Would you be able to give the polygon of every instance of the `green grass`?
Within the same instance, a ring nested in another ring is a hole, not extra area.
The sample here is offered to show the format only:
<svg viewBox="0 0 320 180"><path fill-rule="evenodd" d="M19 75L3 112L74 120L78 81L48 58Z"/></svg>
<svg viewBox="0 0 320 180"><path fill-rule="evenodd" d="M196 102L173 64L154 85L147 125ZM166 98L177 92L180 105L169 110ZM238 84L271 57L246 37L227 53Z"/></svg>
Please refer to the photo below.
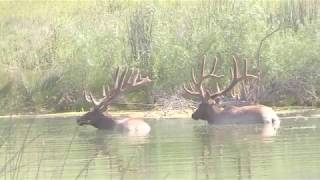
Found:
<svg viewBox="0 0 320 180"><path fill-rule="evenodd" d="M229 81L230 56L235 55L241 59L248 58L251 72L256 74L257 66L255 54L260 41L266 34L282 22L283 28L265 41L261 52L262 82L268 103L278 105L316 105L319 101L319 93L320 79L318 71L320 54L319 26L318 16L310 12L317 12L317 2L309 1L300 8L295 2L254 0L238 1L183 1L179 0L157 1L124 0L114 1L10 1L0 2L0 109L0 114L31 112L57 112L80 111L83 107L88 108L82 97L84 89L90 90L98 96L101 92L101 85L111 83L111 75L117 66L139 67L144 75L149 75L154 81L151 87L126 95L127 102L150 103L154 96L167 96L177 94L184 83L190 81L190 69L198 64L199 57L206 55L211 61L217 54L220 58L217 73L225 74L225 78L216 81L225 86ZM306 10L304 14L296 14L301 8ZM278 91L272 91L275 86L280 87ZM291 22L291 18L297 18L297 22ZM300 18L305 18L303 25Z"/></svg>

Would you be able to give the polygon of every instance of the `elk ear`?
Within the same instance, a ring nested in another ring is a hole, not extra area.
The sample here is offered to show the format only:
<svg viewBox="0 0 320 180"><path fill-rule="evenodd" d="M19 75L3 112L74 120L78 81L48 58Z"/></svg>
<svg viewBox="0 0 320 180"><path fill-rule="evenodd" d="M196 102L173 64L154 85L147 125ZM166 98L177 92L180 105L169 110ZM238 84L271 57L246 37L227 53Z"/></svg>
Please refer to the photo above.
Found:
<svg viewBox="0 0 320 180"><path fill-rule="evenodd" d="M209 105L213 105L217 104L215 100L211 99L209 99L208 102Z"/></svg>
<svg viewBox="0 0 320 180"><path fill-rule="evenodd" d="M216 102L214 103L218 105L221 104L221 99L222 98L218 97L214 100Z"/></svg>

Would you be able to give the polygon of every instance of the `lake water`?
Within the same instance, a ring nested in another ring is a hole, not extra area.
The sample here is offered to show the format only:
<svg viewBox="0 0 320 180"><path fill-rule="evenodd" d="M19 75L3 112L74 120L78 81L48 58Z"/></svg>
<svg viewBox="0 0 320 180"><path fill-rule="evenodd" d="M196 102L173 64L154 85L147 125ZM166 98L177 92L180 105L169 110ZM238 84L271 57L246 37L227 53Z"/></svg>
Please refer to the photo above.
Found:
<svg viewBox="0 0 320 180"><path fill-rule="evenodd" d="M205 122L188 119L165 119L160 120L150 119L146 121L153 127L149 137L129 137L125 134L107 131L99 131L91 127L78 127L74 118L22 119L0 119L0 179L117 179L158 180L171 179L314 179L320 179L320 117L317 112L310 113L306 112L297 116L288 116L282 117L281 127L276 136L272 137L261 137L262 127L250 126L208 126Z"/></svg>

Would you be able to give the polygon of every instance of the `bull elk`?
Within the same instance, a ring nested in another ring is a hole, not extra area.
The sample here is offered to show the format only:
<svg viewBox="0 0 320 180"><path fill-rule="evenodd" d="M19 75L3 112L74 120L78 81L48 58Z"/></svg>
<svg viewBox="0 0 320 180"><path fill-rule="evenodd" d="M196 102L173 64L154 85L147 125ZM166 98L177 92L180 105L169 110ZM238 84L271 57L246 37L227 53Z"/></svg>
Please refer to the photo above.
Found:
<svg viewBox="0 0 320 180"><path fill-rule="evenodd" d="M224 77L220 75L215 74L216 67L218 59L216 57L213 66L210 71L210 73L205 75L205 66L206 60L204 56L201 65L200 74L197 80L195 73L194 68L192 68L192 81L187 87L184 83L183 87L186 93L195 96L200 97L201 101L196 111L192 114L192 118L196 120L200 119L208 121L209 124L253 124L258 123L272 125L275 130L280 126L280 121L278 117L271 107L269 107L262 105L248 105L240 107L233 106L221 107L217 106L217 101L219 101L219 97L224 96L229 92L240 82L246 79L251 78L257 78L257 77L247 72L247 60L244 60L244 70L242 75L239 74L237 58L233 57L233 68L231 71L232 80L228 86L221 90L218 89L217 92L211 92L208 88L204 87L204 81L208 79Z"/></svg>
<svg viewBox="0 0 320 180"><path fill-rule="evenodd" d="M111 116L109 113L105 112L112 103L114 99L122 93L126 92L131 91L138 88L150 83L151 81L148 76L143 78L139 70L131 70L130 76L127 68L122 72L120 72L120 68L117 68L114 78L114 83L111 87L107 86L107 91L103 85L103 96L101 99L97 99L93 96L91 92L88 93L84 90L84 95L86 100L94 105L92 109L76 120L79 125L91 125L99 129L118 129L127 131L130 133L147 133L150 131L150 127L147 123L142 120L129 118L117 119Z"/></svg>

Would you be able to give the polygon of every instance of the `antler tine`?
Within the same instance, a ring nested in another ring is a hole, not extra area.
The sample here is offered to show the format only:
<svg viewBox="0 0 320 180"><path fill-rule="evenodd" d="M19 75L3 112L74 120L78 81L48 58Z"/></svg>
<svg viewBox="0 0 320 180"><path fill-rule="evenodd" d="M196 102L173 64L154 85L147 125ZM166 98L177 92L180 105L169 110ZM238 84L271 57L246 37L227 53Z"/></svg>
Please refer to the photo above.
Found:
<svg viewBox="0 0 320 180"><path fill-rule="evenodd" d="M248 74L247 69L247 59L245 59L244 62L244 72L246 77L257 78L259 78L257 76L250 74Z"/></svg>
<svg viewBox="0 0 320 180"><path fill-rule="evenodd" d="M234 71L231 67L230 70L230 77L232 81L232 78L236 78L234 76Z"/></svg>
<svg viewBox="0 0 320 180"><path fill-rule="evenodd" d="M105 111L110 104L111 104L113 99L114 99L121 93L125 91L130 90L135 87L141 86L147 83L151 82L151 81L148 76L143 78L142 77L139 70L135 71L137 70L132 69L130 76L128 78L128 68L125 68L124 71L120 72L120 67L118 67L113 77L114 83L115 84L111 85L111 90L109 85L107 85L107 91L104 85L102 88L102 92L103 96L101 99L96 99L89 91L89 95L86 91L84 91L85 99L89 102L93 103L95 107L96 108L97 108L101 111Z"/></svg>
<svg viewBox="0 0 320 180"><path fill-rule="evenodd" d="M143 77L142 76L139 70L138 70L137 74L137 78L136 76L133 86L134 87L130 87L128 88L133 88L138 87L151 82L153 80L150 80L149 76Z"/></svg>
<svg viewBox="0 0 320 180"><path fill-rule="evenodd" d="M134 79L133 79L136 73L136 70L132 68L130 71L131 71L130 75L127 77L124 83L123 87L127 87L128 85L133 83Z"/></svg>
<svg viewBox="0 0 320 180"><path fill-rule="evenodd" d="M128 84L133 82L133 77L135 73L135 69L133 68L129 71L131 71L130 75L125 82L125 86L129 85Z"/></svg>
<svg viewBox="0 0 320 180"><path fill-rule="evenodd" d="M189 85L191 91L196 92L196 94L201 94L195 90L197 89L196 88L194 84L190 82Z"/></svg>
<svg viewBox="0 0 320 180"><path fill-rule="evenodd" d="M142 79L142 77L141 72L138 77L138 81L141 81Z"/></svg>
<svg viewBox="0 0 320 180"><path fill-rule="evenodd" d="M206 60L206 56L204 55L202 60L201 67L201 77L202 77L206 76L204 75Z"/></svg>
<svg viewBox="0 0 320 180"><path fill-rule="evenodd" d="M215 56L213 65L210 71L210 75L214 75L215 70L216 66L218 60L216 56Z"/></svg>
<svg viewBox="0 0 320 180"><path fill-rule="evenodd" d="M234 98L237 96L234 94L236 94L234 89L233 88L230 92L231 97Z"/></svg>
<svg viewBox="0 0 320 180"><path fill-rule="evenodd" d="M84 96L87 102L92 102L92 100L89 96L86 91L82 92L84 93Z"/></svg>
<svg viewBox="0 0 320 180"><path fill-rule="evenodd" d="M235 57L234 55L232 59L233 59L233 67L234 65L233 72L233 78L236 79L237 79L239 74L238 73L238 63Z"/></svg>
<svg viewBox="0 0 320 180"><path fill-rule="evenodd" d="M196 79L194 68L193 67L191 71L193 71L191 73L192 77L192 81L194 84L198 84L197 80Z"/></svg>
<svg viewBox="0 0 320 180"><path fill-rule="evenodd" d="M126 80L127 72L128 72L128 68L125 68L125 69L122 73L120 77L120 80L118 86L119 91L121 91L125 88L123 87L127 84L124 82Z"/></svg>
<svg viewBox="0 0 320 180"><path fill-rule="evenodd" d="M103 85L102 89L103 87L103 95L104 97L107 96L106 89L105 90L105 85Z"/></svg>
<svg viewBox="0 0 320 180"><path fill-rule="evenodd" d="M230 83L226 88L221 91L219 91L213 94L210 94L210 96L213 100L214 99L222 95L224 95L228 92L232 90L236 85L239 82L245 79L250 78L256 78L256 76L252 75L247 73L247 61L245 58L244 65L244 73L243 75L239 75L238 70L238 63L235 57L233 55L233 70L231 70L231 75L232 79Z"/></svg>
<svg viewBox="0 0 320 180"><path fill-rule="evenodd" d="M218 60L217 56L215 56L215 60L209 75L212 77L220 78L224 76L222 75L216 75L215 72L216 67Z"/></svg>
<svg viewBox="0 0 320 180"><path fill-rule="evenodd" d="M248 75L247 68L247 59L245 59L244 62L244 74L247 75Z"/></svg>
<svg viewBox="0 0 320 180"><path fill-rule="evenodd" d="M148 76L144 77L142 77L142 76L139 69L135 70L132 70L130 77L126 77L127 72L125 73L124 74L123 72L124 76L122 80L125 82L123 82L123 86L121 88L121 92L128 91L129 91L135 88L139 87L148 83L151 82L151 81ZM126 70L127 71L127 68Z"/></svg>
<svg viewBox="0 0 320 180"><path fill-rule="evenodd" d="M186 85L184 84L183 83L183 88L188 94L192 95L196 95L196 96L200 95L200 93L193 90L192 87L191 85L190 87L192 90L188 89Z"/></svg>
<svg viewBox="0 0 320 180"><path fill-rule="evenodd" d="M92 100L92 101L97 107L100 103L100 101L95 98L90 91L90 95L89 95Z"/></svg>
<svg viewBox="0 0 320 180"><path fill-rule="evenodd" d="M115 83L114 84L114 89L117 89L118 87L119 81L118 83L119 79L119 75L120 67L118 67L115 74L114 79Z"/></svg>
<svg viewBox="0 0 320 180"><path fill-rule="evenodd" d="M95 99L91 92L89 92L89 96L86 91L84 91L84 95L86 100L91 103L93 103L95 107L99 105L100 103L98 99L97 101L96 97Z"/></svg>
<svg viewBox="0 0 320 180"><path fill-rule="evenodd" d="M194 68L191 68L191 75L193 84L198 84L196 78L196 76L194 72Z"/></svg>
<svg viewBox="0 0 320 180"><path fill-rule="evenodd" d="M218 81L216 84L216 89L219 93L220 90L220 87Z"/></svg>
<svg viewBox="0 0 320 180"><path fill-rule="evenodd" d="M192 95L196 95L201 97L203 101L204 100L208 98L207 97L209 91L203 87L203 81L209 78L219 78L224 76L222 75L216 75L215 72L218 59L216 56L212 67L209 73L210 74L205 75L206 57L207 56L203 56L200 67L200 75L198 79L196 77L194 68L191 69L192 82L190 84L190 88L188 88L185 84L184 86L184 90L188 93Z"/></svg>
<svg viewBox="0 0 320 180"><path fill-rule="evenodd" d="M192 91L196 91L194 90L196 89L194 84L193 83L189 83L189 85Z"/></svg>
<svg viewBox="0 0 320 180"><path fill-rule="evenodd" d="M134 74L132 85L136 84L137 81L140 73L140 71L138 68L135 75Z"/></svg>

